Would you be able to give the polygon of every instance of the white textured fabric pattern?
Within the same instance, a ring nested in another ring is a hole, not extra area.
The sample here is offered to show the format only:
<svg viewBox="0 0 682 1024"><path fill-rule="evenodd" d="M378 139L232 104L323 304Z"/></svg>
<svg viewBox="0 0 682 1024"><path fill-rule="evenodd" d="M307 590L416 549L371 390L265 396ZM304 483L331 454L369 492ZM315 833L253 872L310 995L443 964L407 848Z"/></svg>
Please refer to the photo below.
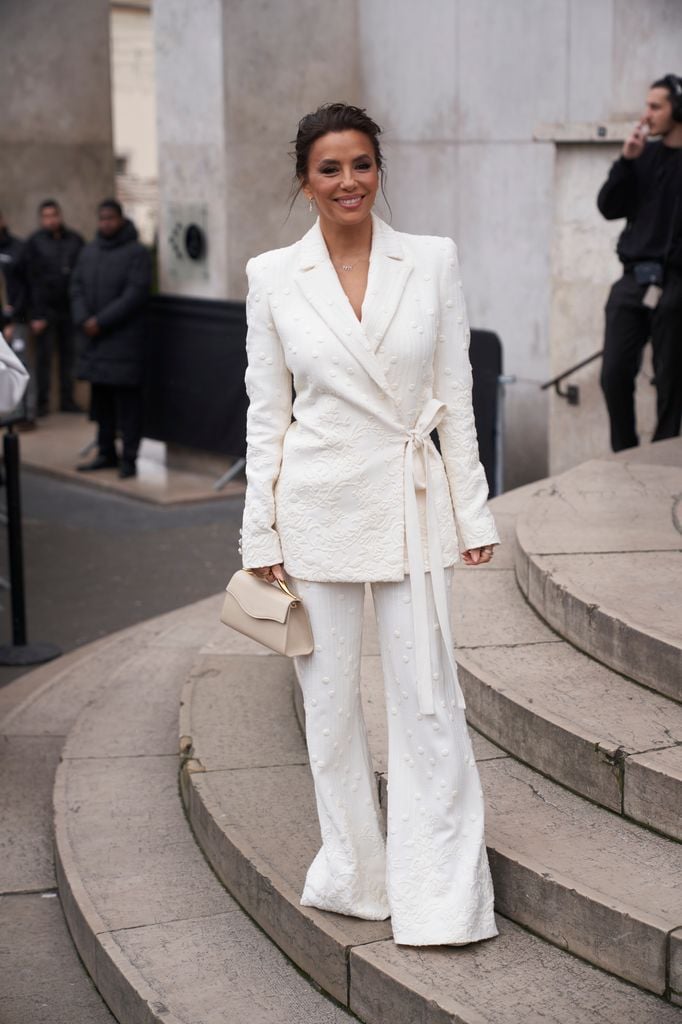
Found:
<svg viewBox="0 0 682 1024"><path fill-rule="evenodd" d="M295 659L304 697L308 747L323 843L308 872L300 903L320 909L377 921L391 916L395 942L409 945L466 944L498 935L494 914L494 896L485 843L483 794L464 713L457 703L457 685L443 648L430 586L428 590L431 660L434 669L435 715L425 716L419 711L416 683L415 643L409 578L399 581L371 585L376 611L387 706L389 751L388 828L386 844L382 834L375 782L360 699L360 662L364 592L362 584L322 583L291 579L308 609L316 645L313 654ZM449 568L444 575L450 596L453 573Z"/></svg>
<svg viewBox="0 0 682 1024"><path fill-rule="evenodd" d="M406 461L416 444L429 446L429 490L416 491L424 570L429 568L429 551L437 550L443 566L455 564L461 550L500 541L487 502L487 481L479 459L471 396L472 377L468 354L469 332L455 246L451 239L398 233L373 214L373 232L367 289L360 322L348 301L329 256L318 221L295 245L258 256L248 263L247 336L248 364L246 383L250 401L247 419L247 485L242 540L243 565L250 568L283 562L286 570L296 577L323 582L399 581L410 570L405 541ZM432 401L443 405L437 424L443 459L427 439L415 436L415 427ZM427 540L427 498L438 535L438 546Z"/></svg>

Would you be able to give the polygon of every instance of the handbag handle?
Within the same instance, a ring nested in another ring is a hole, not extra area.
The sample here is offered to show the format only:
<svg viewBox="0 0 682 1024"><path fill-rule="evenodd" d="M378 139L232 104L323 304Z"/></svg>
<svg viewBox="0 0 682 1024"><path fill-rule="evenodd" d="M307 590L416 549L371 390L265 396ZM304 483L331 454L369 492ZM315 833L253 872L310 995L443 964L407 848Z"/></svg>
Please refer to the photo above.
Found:
<svg viewBox="0 0 682 1024"><path fill-rule="evenodd" d="M292 607L298 607L302 600L290 590L285 582L275 577L275 581L280 588L287 596L291 598L293 602ZM259 578L255 572L251 569L245 569L246 572ZM263 582L268 582L264 580Z"/></svg>

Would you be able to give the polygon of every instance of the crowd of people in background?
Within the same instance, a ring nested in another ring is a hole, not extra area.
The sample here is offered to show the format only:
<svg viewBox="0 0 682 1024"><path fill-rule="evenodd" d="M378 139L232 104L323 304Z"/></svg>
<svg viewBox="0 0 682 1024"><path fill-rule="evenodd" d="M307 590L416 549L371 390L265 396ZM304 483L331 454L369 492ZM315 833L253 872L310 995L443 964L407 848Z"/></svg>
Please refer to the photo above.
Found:
<svg viewBox="0 0 682 1024"><path fill-rule="evenodd" d="M70 414L87 414L97 423L97 456L76 468L84 472L116 468L122 478L135 476L143 423L144 317L151 286L151 260L148 251L138 240L137 230L116 199L105 199L99 204L96 237L86 244L80 234L66 226L58 201L45 198L38 207L39 228L24 242L12 234L0 211L0 290L2 334L32 375L21 413L14 416L30 427L54 410ZM90 408L84 411L74 397L75 379L90 382ZM58 359L59 402L51 396L54 356ZM116 450L119 435L122 449Z"/></svg>

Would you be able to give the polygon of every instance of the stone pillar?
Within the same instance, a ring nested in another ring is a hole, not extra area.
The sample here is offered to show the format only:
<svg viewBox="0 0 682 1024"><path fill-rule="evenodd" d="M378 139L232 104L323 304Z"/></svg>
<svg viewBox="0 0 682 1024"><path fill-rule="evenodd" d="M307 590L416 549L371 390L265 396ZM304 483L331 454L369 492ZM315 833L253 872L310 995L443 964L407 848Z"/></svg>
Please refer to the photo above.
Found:
<svg viewBox="0 0 682 1024"><path fill-rule="evenodd" d="M0 108L2 115L2 143L0 147L0 205L14 233L24 236L36 228L36 205L46 197L55 197L62 206L66 222L90 238L94 232L97 202L114 190L109 57L109 0L3 0L0 9Z"/></svg>
<svg viewBox="0 0 682 1024"><path fill-rule="evenodd" d="M325 100L357 101L355 5L338 2L326 3L323 18L314 0L258 0L203 0L190 4L183 0L158 0L153 6L156 46L160 213L160 284L163 292L200 298L244 299L246 285L244 266L250 255L294 241L311 222L302 202L287 220L288 198L294 163L288 156L299 118ZM192 222L206 234L206 253L193 260L187 251L186 232Z"/></svg>

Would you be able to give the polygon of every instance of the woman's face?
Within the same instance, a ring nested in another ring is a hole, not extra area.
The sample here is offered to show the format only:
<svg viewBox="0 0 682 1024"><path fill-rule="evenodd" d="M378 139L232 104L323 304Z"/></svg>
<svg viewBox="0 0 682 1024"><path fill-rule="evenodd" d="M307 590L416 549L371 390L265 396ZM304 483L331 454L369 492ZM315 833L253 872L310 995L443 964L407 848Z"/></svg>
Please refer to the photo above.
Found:
<svg viewBox="0 0 682 1024"><path fill-rule="evenodd" d="M379 172L371 139L364 133L354 130L329 132L315 141L309 154L307 179L302 183L305 196L316 204L321 219L340 225L357 225L369 217L379 185Z"/></svg>

